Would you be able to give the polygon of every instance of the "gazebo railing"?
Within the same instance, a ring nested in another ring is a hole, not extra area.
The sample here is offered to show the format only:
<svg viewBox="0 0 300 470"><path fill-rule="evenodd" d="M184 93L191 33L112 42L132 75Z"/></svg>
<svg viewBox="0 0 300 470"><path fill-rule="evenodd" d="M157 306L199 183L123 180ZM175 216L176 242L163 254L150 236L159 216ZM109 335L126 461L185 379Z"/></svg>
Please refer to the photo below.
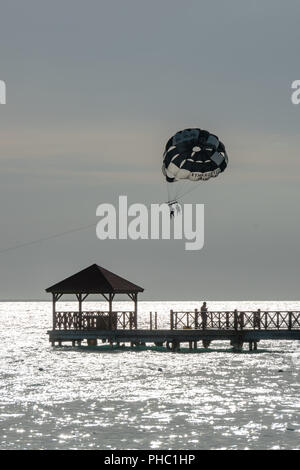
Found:
<svg viewBox="0 0 300 470"><path fill-rule="evenodd" d="M55 312L53 329L66 330L95 330L136 329L136 315L134 311L114 311L110 313L107 311L85 311L81 312L67 311L58 311Z"/></svg>

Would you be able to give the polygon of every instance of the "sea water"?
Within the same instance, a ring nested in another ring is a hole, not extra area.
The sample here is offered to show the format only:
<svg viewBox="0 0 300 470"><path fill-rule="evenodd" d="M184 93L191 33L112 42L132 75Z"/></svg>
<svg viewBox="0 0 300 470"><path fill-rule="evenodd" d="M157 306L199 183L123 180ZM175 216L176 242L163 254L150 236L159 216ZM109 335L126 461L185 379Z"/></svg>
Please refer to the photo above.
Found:
<svg viewBox="0 0 300 470"><path fill-rule="evenodd" d="M299 380L300 346L298 341L261 341L257 352L232 353L229 342L213 342L210 349L191 352L185 349L178 353L148 347L137 350L128 348L124 350L65 346L51 348L46 331L51 328L52 306L50 302L1 302L0 307L0 449L228 449L300 449L300 384ZM158 328L169 328L169 310L192 310L201 306L196 302L139 302L139 327L149 328L149 311L158 313ZM300 309L300 302L208 302L209 309L224 310L237 309L287 310ZM106 304L85 302L85 310L106 309ZM131 302L120 302L114 306L121 310L131 309ZM62 305L62 310L75 309L76 303L69 302Z"/></svg>

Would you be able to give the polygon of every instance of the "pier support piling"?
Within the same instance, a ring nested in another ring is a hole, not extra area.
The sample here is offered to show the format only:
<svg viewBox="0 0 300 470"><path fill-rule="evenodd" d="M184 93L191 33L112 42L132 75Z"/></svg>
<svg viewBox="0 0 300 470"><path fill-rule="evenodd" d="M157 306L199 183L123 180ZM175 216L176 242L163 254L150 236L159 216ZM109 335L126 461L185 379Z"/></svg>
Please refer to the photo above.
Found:
<svg viewBox="0 0 300 470"><path fill-rule="evenodd" d="M177 352L180 351L180 342L176 340L172 341L172 350L173 352Z"/></svg>
<svg viewBox="0 0 300 470"><path fill-rule="evenodd" d="M233 351L236 352L241 352L243 349L243 341L240 339L232 339L230 342L231 346L233 347Z"/></svg>
<svg viewBox="0 0 300 470"><path fill-rule="evenodd" d="M257 345L258 341L249 341L249 351L257 351Z"/></svg>

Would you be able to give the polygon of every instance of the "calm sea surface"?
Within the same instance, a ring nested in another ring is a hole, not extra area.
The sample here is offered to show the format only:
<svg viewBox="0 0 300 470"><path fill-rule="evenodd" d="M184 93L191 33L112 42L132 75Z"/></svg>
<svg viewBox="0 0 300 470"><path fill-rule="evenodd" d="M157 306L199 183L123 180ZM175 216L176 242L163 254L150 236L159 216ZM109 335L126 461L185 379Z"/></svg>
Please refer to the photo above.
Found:
<svg viewBox="0 0 300 470"><path fill-rule="evenodd" d="M128 348L124 351L104 349L73 348L69 346L54 349L50 346L46 332L51 326L51 304L47 302L2 302L0 306L0 449L256 449L300 449L300 380L300 342L260 342L258 352L232 353L228 342L213 342L209 352L203 350L193 353L183 351L179 353L163 352L149 348L139 351ZM158 311L160 327L168 327L169 309L190 310L200 306L195 302L139 302L139 327L146 327L149 323L149 310ZM242 308L248 310L262 308L270 310L283 309L300 309L300 302L209 302L208 307L212 309ZM106 309L105 304L85 302L86 309ZM130 308L130 302L115 304L120 309ZM72 302L62 304L62 309L76 307Z"/></svg>

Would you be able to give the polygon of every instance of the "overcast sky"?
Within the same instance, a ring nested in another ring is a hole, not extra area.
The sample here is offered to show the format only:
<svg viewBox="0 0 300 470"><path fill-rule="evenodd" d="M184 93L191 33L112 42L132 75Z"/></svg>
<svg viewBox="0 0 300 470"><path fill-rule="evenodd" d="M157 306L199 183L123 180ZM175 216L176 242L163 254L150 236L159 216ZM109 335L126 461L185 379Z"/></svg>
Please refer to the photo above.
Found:
<svg viewBox="0 0 300 470"><path fill-rule="evenodd" d="M182 241L99 241L93 228L41 243L0 254L0 299L48 298L44 288L95 262L145 287L143 299L186 300L239 300L299 299L299 247L300 231L299 208L299 138L300 106L291 104L291 82L300 78L299 61L299 27L300 3L296 0L229 0L225 1L177 0L85 0L20 1L8 0L0 4L0 79L7 83L7 105L0 105L0 221L1 225L0 250L85 225L96 223L96 207L103 202L116 203L120 194L128 194L129 202L158 203L166 200L166 188L161 172L163 147L170 136L187 127L201 127L217 134L226 145L230 161L229 169L216 180L201 184L185 201L205 204L205 244L203 250L186 252Z"/></svg>

